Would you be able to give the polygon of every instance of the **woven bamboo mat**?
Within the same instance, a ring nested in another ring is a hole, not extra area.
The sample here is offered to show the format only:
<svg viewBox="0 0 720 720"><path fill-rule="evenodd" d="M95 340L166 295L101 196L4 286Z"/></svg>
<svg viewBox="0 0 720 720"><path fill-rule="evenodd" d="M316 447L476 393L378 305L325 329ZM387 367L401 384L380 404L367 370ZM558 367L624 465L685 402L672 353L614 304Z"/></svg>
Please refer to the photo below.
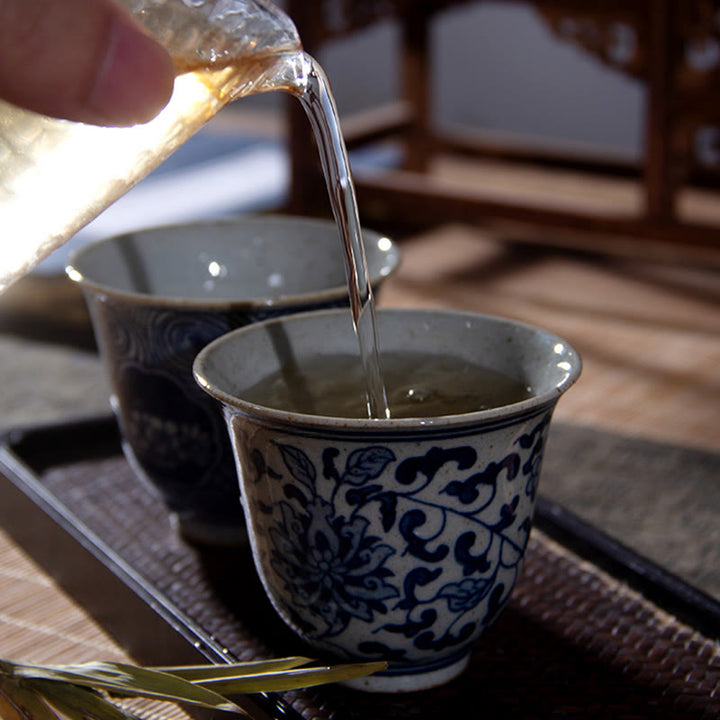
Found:
<svg viewBox="0 0 720 720"><path fill-rule="evenodd" d="M468 671L453 683L430 692L380 697L333 687L287 694L285 701L306 720L393 720L397 718L436 718L449 713L466 713L469 704L494 717L536 718L717 718L720 714L720 652L717 644L535 529L528 551L525 569L508 608L478 644ZM242 660L304 651L276 618L259 585L247 549L231 551L201 551L185 545L173 534L161 505L137 482L122 456L112 455L49 465L39 473L44 486L76 512L79 518L208 636L223 644L229 655Z"/></svg>
<svg viewBox="0 0 720 720"><path fill-rule="evenodd" d="M4 531L0 529L0 631L0 654L7 658L45 664L92 661L100 657L119 662L130 661L129 657L102 628L70 597L59 588L56 582L37 565Z"/></svg>
<svg viewBox="0 0 720 720"><path fill-rule="evenodd" d="M15 661L48 665L90 662L100 660L119 662L133 662L133 658L71 597L0 528L0 652L0 656ZM130 700L122 703L125 708L142 716L143 720L189 720L189 716L177 706L157 702Z"/></svg>

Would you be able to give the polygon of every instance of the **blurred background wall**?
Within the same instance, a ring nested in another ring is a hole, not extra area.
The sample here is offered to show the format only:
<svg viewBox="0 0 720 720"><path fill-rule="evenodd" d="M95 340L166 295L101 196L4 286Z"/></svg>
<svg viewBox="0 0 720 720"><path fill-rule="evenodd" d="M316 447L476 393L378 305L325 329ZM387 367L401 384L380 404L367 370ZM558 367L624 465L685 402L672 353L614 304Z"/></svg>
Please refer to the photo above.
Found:
<svg viewBox="0 0 720 720"><path fill-rule="evenodd" d="M444 11L434 25L433 40L435 57L433 78L434 110L436 121L466 124L489 130L553 140L570 141L636 157L642 142L642 112L646 92L641 83L603 66L597 59L569 44L558 40L533 8L522 4L489 1ZM397 27L391 22L384 22L340 40L328 43L319 59L331 80L341 115L397 98L396 62L398 41ZM247 98L240 105L271 107L282 101L278 96Z"/></svg>

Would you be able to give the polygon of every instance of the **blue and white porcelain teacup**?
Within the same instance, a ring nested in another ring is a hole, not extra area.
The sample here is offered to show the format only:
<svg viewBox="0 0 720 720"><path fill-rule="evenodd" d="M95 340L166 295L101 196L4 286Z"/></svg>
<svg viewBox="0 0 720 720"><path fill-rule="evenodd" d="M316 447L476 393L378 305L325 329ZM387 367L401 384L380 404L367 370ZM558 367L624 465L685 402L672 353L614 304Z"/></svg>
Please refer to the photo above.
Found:
<svg viewBox="0 0 720 720"><path fill-rule="evenodd" d="M109 374L113 405L122 433L124 452L139 477L166 502L171 518L186 539L199 543L219 545L235 544L246 539L232 450L221 413L216 403L196 386L191 370L196 354L209 342L233 328L289 313L349 305L344 256L337 228L334 222L284 216L265 215L141 230L88 245L74 255L66 272L80 284L89 308L97 341ZM369 275L377 288L395 270L399 261L398 249L388 238L368 230L364 234Z"/></svg>
<svg viewBox="0 0 720 720"><path fill-rule="evenodd" d="M544 448L555 403L580 375L581 363L577 353L563 340L548 332L507 319L449 311L386 309L378 311L378 337L382 355L398 352L452 355L504 372L529 387L528 399L492 409L445 416L392 419L332 417L289 411L247 400L253 385L277 370L301 378L303 364L323 354L357 354L357 340L347 311L319 311L262 323L224 335L202 351L193 366L197 382L222 404L239 466L243 504L256 566L272 605L291 629L323 655L350 660L387 660L388 671L354 682L353 687L380 692L414 691L447 682L464 670L474 643L503 609L517 580L529 538Z"/></svg>

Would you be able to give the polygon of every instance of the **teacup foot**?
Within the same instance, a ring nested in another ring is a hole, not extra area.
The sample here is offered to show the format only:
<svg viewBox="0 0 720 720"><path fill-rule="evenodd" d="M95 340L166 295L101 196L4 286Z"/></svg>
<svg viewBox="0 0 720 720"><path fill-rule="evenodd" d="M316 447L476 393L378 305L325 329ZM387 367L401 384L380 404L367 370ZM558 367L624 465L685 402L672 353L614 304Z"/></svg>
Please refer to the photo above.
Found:
<svg viewBox="0 0 720 720"><path fill-rule="evenodd" d="M345 687L366 692L383 693L399 693L420 691L446 684L461 674L466 668L470 659L470 653L468 652L458 657L456 656L447 663L439 666L437 663L430 665L392 667L385 671L369 676L355 679L342 683Z"/></svg>

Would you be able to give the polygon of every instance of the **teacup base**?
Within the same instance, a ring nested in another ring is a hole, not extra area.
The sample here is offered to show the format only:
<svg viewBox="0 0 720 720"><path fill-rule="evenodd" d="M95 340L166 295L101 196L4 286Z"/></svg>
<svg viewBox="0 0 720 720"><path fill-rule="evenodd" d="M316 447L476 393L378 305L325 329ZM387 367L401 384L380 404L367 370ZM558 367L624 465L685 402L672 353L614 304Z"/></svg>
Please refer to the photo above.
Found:
<svg viewBox="0 0 720 720"><path fill-rule="evenodd" d="M247 528L241 514L239 514L237 523L219 523L202 517L191 511L169 511L168 515L170 524L173 531L190 544L203 546L234 547L249 544ZM163 496L146 472L134 452L129 442L123 436L122 441L122 447L124 455L135 475L148 491L155 497L163 501ZM119 406L117 396L111 395L111 405L117 418L120 418Z"/></svg>
<svg viewBox="0 0 720 720"><path fill-rule="evenodd" d="M211 524L190 516L183 516L177 513L170 513L170 523L174 531L178 533L183 539L192 544L197 545L224 547L235 547L249 543L247 530L243 522L236 525L227 525Z"/></svg>
<svg viewBox="0 0 720 720"><path fill-rule="evenodd" d="M420 691L446 684L461 674L466 668L470 659L470 651L458 658L452 659L449 663L438 667L436 663L431 666L418 666L414 668L403 667L391 668L385 671L368 676L347 681L342 684L346 687L360 691L378 693L400 693Z"/></svg>

